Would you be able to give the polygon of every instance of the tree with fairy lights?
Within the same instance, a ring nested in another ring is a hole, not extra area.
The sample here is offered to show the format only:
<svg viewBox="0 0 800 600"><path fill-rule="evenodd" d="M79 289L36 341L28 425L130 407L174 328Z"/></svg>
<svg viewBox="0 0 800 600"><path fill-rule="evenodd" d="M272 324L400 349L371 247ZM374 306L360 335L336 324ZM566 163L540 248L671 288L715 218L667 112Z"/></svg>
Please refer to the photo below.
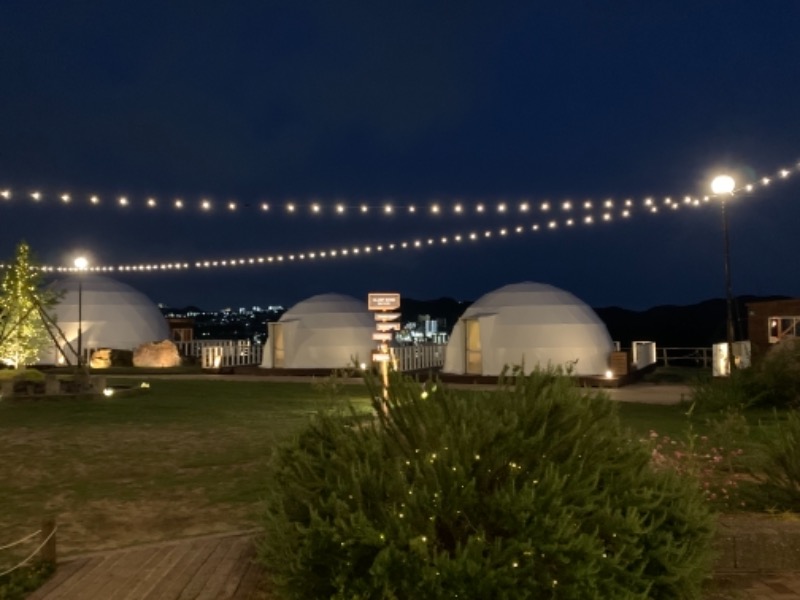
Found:
<svg viewBox="0 0 800 600"><path fill-rule="evenodd" d="M42 316L43 312L53 307L57 301L56 294L43 288L41 273L37 268L28 244L23 241L18 244L13 262L7 266L0 288L0 359L16 368L22 368L37 357L39 353L51 340L45 320Z"/></svg>
<svg viewBox="0 0 800 600"><path fill-rule="evenodd" d="M703 597L703 584L711 570L714 516L695 479L653 466L649 447L621 426L615 404L602 394L580 389L571 378L554 371L523 374L521 368L506 375L493 392L455 390L436 382L426 385L393 373L385 402L378 381L367 372L365 376L375 416L354 405L348 414L323 409L302 432L275 452L265 482L259 558L266 567L270 594L282 599L513 599L693 600Z"/></svg>

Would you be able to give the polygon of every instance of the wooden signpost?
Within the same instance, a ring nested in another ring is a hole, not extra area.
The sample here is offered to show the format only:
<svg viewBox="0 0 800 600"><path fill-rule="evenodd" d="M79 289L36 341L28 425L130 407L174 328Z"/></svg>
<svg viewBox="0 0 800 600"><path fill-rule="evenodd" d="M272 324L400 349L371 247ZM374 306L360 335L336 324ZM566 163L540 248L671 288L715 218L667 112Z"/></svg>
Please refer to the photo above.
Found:
<svg viewBox="0 0 800 600"><path fill-rule="evenodd" d="M401 313L397 312L400 308L400 294L391 292L377 292L368 294L368 309L374 312L376 323L376 330L372 335L373 340L379 342L377 350L372 352L372 361L379 364L380 368L383 387L383 410L386 411L387 407L389 379L389 365L393 360L393 355L389 344L394 336L394 332L400 330L401 325L398 321L401 317Z"/></svg>

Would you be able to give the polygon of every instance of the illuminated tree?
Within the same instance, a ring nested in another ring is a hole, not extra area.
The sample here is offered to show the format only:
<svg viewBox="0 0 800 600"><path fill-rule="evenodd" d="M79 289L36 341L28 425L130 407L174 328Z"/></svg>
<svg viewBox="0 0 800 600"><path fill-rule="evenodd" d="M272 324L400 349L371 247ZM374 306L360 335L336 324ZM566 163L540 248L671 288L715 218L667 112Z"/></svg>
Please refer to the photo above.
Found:
<svg viewBox="0 0 800 600"><path fill-rule="evenodd" d="M51 341L42 313L57 303L56 294L43 288L41 273L36 267L28 244L23 241L18 244L15 257L12 263L8 265L0 287L0 358L11 363L16 368L22 368L37 357L39 353Z"/></svg>

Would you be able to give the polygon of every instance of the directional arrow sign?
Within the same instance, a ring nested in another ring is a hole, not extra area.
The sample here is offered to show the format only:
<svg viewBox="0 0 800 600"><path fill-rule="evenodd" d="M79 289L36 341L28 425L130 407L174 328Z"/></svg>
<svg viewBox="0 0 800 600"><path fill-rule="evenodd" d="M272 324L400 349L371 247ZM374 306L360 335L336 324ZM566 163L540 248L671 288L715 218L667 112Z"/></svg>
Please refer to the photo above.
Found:
<svg viewBox="0 0 800 600"><path fill-rule="evenodd" d="M398 322L377 322L376 325L376 329L378 332L382 332L401 331L401 324Z"/></svg>
<svg viewBox="0 0 800 600"><path fill-rule="evenodd" d="M397 312L375 312L375 318L376 322L388 322L397 320L401 318L401 313Z"/></svg>
<svg viewBox="0 0 800 600"><path fill-rule="evenodd" d="M393 340L394 334L391 332L372 332L372 338L374 341L389 342Z"/></svg>

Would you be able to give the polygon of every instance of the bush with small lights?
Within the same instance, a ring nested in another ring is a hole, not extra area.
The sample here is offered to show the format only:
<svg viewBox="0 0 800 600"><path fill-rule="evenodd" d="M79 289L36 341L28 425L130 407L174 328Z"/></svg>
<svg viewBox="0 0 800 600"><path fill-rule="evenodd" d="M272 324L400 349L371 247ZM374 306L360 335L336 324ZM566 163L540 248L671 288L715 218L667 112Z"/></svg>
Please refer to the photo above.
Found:
<svg viewBox="0 0 800 600"><path fill-rule="evenodd" d="M555 372L535 372L529 375L515 374L504 381L496 392L466 393L435 384L424 387L400 376L392 377L387 405L383 407L376 381L367 381L375 399L375 418L321 414L295 439L275 454L268 482L259 555L268 572L271 592L282 598L314 599L503 598L627 599L696 598L710 569L713 516L694 482L670 472L652 469L648 448L622 431L613 404L600 394L581 391L570 379Z"/></svg>

